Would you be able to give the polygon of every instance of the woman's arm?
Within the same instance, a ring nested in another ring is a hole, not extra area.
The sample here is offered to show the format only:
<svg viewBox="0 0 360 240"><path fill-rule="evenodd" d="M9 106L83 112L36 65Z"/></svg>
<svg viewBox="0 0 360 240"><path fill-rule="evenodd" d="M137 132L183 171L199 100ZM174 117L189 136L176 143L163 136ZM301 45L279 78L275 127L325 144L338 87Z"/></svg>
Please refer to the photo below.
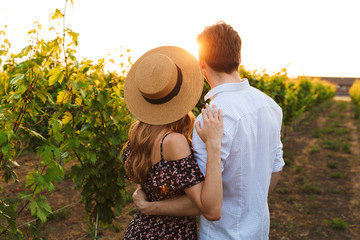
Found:
<svg viewBox="0 0 360 240"><path fill-rule="evenodd" d="M213 104L213 110L208 106L202 112L204 123L201 128L199 121L195 126L195 128L202 140L205 142L207 150L207 164L205 181L184 190L187 196L182 196L162 201L152 202L146 201L145 193L139 188L133 193L133 199L136 206L142 213L149 215L189 216L193 216L203 214L206 219L214 221L220 219L221 215L222 195L223 191L222 186L221 163L221 142L223 131L223 126L222 111L217 109ZM166 159L179 159L191 153L185 137L179 134L171 134L166 138L164 150L164 155Z"/></svg>
<svg viewBox="0 0 360 240"><path fill-rule="evenodd" d="M136 207L139 210L144 214L149 215L155 215L178 216L196 216L201 214L201 212L187 195L183 195L178 197L176 197L161 201L150 202L146 201L146 196L144 192L141 188L137 188L132 197Z"/></svg>
<svg viewBox="0 0 360 240"><path fill-rule="evenodd" d="M213 112L207 104L206 110L202 109L203 122L203 126L201 127L199 122L196 123L195 128L200 137L206 145L207 151L207 164L205 181L185 190L186 193L189 197L196 205L200 210L204 217L212 221L219 220L221 217L221 211L223 192L222 185L221 162L221 142L223 131L222 111L217 109L215 105L213 105Z"/></svg>

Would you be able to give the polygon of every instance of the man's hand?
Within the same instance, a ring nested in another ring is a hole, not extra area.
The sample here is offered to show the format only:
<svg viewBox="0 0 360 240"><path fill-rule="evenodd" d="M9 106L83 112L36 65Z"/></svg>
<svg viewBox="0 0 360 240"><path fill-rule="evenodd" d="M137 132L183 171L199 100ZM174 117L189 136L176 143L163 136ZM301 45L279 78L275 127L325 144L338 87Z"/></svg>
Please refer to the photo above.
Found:
<svg viewBox="0 0 360 240"><path fill-rule="evenodd" d="M136 207L142 214L149 215L155 215L178 216L196 216L201 214L200 210L196 206L189 198L185 195L180 196L161 201L157 201L151 202L147 201L146 196L140 185L139 184L132 196L134 203Z"/></svg>
<svg viewBox="0 0 360 240"><path fill-rule="evenodd" d="M133 201L137 209L142 213L146 215L152 215L151 213L153 209L152 206L151 202L149 202L147 201L145 193L139 185L132 196Z"/></svg>

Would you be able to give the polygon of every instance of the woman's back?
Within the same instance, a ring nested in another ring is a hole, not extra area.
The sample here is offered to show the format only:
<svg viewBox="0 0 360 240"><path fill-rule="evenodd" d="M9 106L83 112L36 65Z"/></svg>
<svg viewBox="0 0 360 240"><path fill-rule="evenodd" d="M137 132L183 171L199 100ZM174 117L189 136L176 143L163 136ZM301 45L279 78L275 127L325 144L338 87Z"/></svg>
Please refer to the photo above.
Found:
<svg viewBox="0 0 360 240"><path fill-rule="evenodd" d="M148 173L147 180L141 185L149 201L159 201L183 195L185 194L184 189L188 188L197 184L204 180L196 161L188 145L185 149L183 140L177 141L183 135L176 133L168 134L164 134L160 142L156 141L154 144L150 160L153 164ZM137 211L134 216L125 234L124 239L197 239L195 217L152 216L145 215ZM128 146L124 153L124 161L131 154L131 146ZM178 159L172 160L175 156L184 156Z"/></svg>

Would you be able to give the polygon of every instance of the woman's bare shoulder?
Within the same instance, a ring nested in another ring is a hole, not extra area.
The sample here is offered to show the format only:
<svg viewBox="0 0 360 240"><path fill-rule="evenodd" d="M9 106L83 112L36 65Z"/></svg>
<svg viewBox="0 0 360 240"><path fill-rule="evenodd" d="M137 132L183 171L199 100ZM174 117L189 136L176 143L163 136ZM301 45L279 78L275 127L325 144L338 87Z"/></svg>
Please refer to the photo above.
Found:
<svg viewBox="0 0 360 240"><path fill-rule="evenodd" d="M185 136L179 133L171 133L164 139L163 146L163 156L165 160L178 160L188 156L191 152L190 147L187 140Z"/></svg>

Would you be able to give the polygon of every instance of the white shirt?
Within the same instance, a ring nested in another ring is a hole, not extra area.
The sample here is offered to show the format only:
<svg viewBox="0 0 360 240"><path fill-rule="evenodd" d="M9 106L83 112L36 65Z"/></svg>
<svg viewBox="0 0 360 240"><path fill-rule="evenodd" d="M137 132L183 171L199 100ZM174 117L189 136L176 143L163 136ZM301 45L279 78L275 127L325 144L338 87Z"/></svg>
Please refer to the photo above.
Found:
<svg viewBox="0 0 360 240"><path fill-rule="evenodd" d="M259 90L250 86L247 79L240 83L231 83L219 85L207 93L205 100L211 98L211 103L222 109L223 113L224 132L221 149L221 156L223 187L222 215L219 221L208 221L201 215L200 220L200 227L199 240L212 239L226 240L230 239L239 240L257 240L269 238L269 227L270 219L267 199L271 176L272 172L280 172L284 165L281 139L282 110L275 101ZM194 129L192 143L200 169L205 175L207 158L206 147ZM202 123L202 118L200 114L196 119Z"/></svg>

